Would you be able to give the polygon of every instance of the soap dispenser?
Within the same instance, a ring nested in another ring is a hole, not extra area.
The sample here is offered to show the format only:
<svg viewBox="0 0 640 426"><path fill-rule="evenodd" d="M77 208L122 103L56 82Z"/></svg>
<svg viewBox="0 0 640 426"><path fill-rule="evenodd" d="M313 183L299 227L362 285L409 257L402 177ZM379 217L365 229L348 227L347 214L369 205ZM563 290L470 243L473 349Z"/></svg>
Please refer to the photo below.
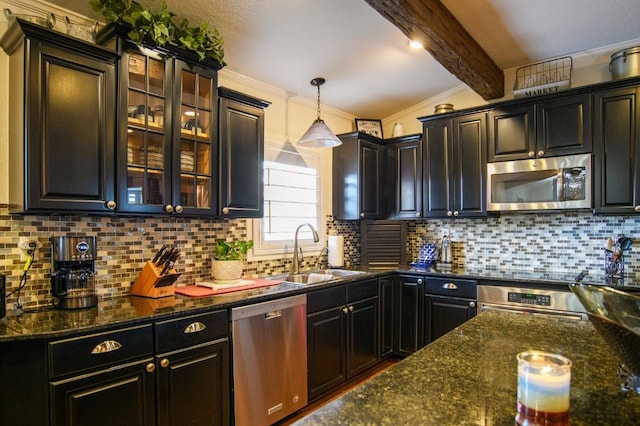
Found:
<svg viewBox="0 0 640 426"><path fill-rule="evenodd" d="M442 256L441 261L444 263L452 263L452 243L451 238L449 235L445 235L442 237L441 246L441 250Z"/></svg>

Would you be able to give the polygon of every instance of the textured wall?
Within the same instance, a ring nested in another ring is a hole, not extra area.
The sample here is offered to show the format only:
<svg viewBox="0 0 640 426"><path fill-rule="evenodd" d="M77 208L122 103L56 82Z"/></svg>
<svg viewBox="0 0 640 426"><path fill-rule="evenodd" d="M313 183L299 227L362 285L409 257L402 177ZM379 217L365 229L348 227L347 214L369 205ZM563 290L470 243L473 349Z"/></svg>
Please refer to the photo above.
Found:
<svg viewBox="0 0 640 426"><path fill-rule="evenodd" d="M408 224L408 258L413 260L417 258L422 237L428 240L439 241L446 230L451 232L453 243L453 259L455 264L463 264L481 267L535 271L570 272L588 269L592 276L604 275L604 250L606 239L611 236L615 240L622 235L632 238L636 247L632 247L625 259L625 275L632 278L640 273L638 262L640 254L640 241L636 239L640 234L640 216L594 216L588 212L567 212L565 213L515 214L505 214L501 216L481 219L430 220L413 221Z"/></svg>
<svg viewBox="0 0 640 426"><path fill-rule="evenodd" d="M37 258L29 272L27 284L21 292L20 301L27 309L50 305L51 237L66 235L88 235L97 237L96 288L100 297L111 297L129 294L130 288L147 260L151 259L162 244L173 245L179 248L182 254L175 269L182 274L176 285L185 285L211 278L210 269L210 258L216 239L247 238L246 220L197 219L165 217L149 218L126 218L87 216L26 216L10 215L5 208L0 211L0 273L7 275L7 292L17 288L24 263L20 258L20 251L17 247L20 236L39 240L43 245L37 254ZM359 237L359 222L335 222L328 217L328 228L345 236L345 266L358 264L360 248ZM284 255L281 259L251 262L245 265L244 274L249 277L274 275L289 270L291 266L291 255ZM319 266L326 267L326 253L321 256L305 256L302 269L313 269ZM7 308L12 309L16 301L16 294L7 300Z"/></svg>
<svg viewBox="0 0 640 426"><path fill-rule="evenodd" d="M96 235L98 243L97 277L96 286L101 297L126 295L144 264L162 244L176 245L183 252L176 269L183 274L176 284L183 285L210 278L210 254L217 238L247 238L246 220L196 219L164 217L152 218L128 218L77 216L23 216L9 215L5 208L0 214L0 272L7 275L7 290L11 291L17 287L24 263L17 247L20 236L39 240L43 245L29 273L27 285L21 293L21 303L28 308L50 305L50 237L71 234ZM640 246L640 216L594 216L588 213L510 214L495 218L408 221L408 260L416 259L422 239L438 241L446 230L452 234L454 263L480 267L559 272L589 270L592 275L603 274L604 255L603 248L607 237L629 236ZM334 221L330 215L327 219L327 230L345 237L345 267L358 266L360 261L360 221ZM291 265L290 254L279 259L251 262L244 266L247 277L272 275L288 271ZM633 278L640 273L638 264L640 249L633 246L626 259L626 275ZM302 269L326 267L326 253L319 256L306 256ZM12 308L16 300L15 295L8 300L8 309Z"/></svg>

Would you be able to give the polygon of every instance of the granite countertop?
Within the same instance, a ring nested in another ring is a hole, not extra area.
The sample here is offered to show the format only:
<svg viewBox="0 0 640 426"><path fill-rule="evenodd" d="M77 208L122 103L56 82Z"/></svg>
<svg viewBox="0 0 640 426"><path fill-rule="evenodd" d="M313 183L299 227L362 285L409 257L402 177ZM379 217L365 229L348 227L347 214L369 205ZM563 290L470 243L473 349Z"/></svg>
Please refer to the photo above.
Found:
<svg viewBox="0 0 640 426"><path fill-rule="evenodd" d="M123 326L215 309L223 309L305 293L317 289L337 285L343 285L355 280L378 277L393 273L416 274L427 276L445 276L480 280L481 283L497 283L517 285L562 287L568 291L567 285L574 281L574 274L550 273L531 271L517 271L489 268L473 268L439 264L435 267L427 270L414 269L408 266L383 270L370 270L356 266L350 269L362 270L366 273L314 284L300 284L285 282L277 285L198 298L177 295L158 299L130 296L100 299L97 307L77 310L62 310L46 308L24 313L9 312L6 318L0 320L0 342L15 340L43 338L54 338L82 332L91 332L115 326ZM603 284L603 277L588 276L584 283ZM611 286L625 290L640 290L640 287L630 286L631 282L627 281L625 287Z"/></svg>
<svg viewBox="0 0 640 426"><path fill-rule="evenodd" d="M590 425L637 424L640 418L640 395L623 393L620 389L621 380L617 376L618 359L589 322L501 312L487 312L481 314L339 398L311 413L297 422L297 426L314 425L513 425L516 412L517 370L516 353L533 349L563 354L573 361L570 406L570 421L572 425Z"/></svg>

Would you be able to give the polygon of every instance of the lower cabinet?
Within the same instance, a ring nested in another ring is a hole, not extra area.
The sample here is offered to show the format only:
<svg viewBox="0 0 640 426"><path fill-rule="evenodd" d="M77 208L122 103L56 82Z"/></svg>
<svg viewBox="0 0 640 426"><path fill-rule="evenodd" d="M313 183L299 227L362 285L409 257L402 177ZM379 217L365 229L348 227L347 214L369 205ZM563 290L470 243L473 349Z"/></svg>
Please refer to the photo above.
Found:
<svg viewBox="0 0 640 426"><path fill-rule="evenodd" d="M309 401L333 389L355 375L377 364L379 360L378 329L379 311L377 278L308 293L307 305L308 387Z"/></svg>
<svg viewBox="0 0 640 426"><path fill-rule="evenodd" d="M394 347L394 352L399 355L403 356L410 355L424 346L423 335L423 310L424 288L424 280L422 277L406 275L400 275L395 285L395 322L396 335Z"/></svg>
<svg viewBox="0 0 640 426"><path fill-rule="evenodd" d="M156 342L156 378L157 426L194 425L230 425L230 372L228 326L229 321L227 311L216 312L184 317L155 324Z"/></svg>
<svg viewBox="0 0 640 426"><path fill-rule="evenodd" d="M472 280L433 278L426 278L424 308L424 341L425 345L437 339L477 315L477 283Z"/></svg>
<svg viewBox="0 0 640 426"><path fill-rule="evenodd" d="M218 311L101 333L50 342L48 346L50 368L49 373L51 425L131 426L206 425L230 425L230 403L228 318L227 311Z"/></svg>
<svg viewBox="0 0 640 426"><path fill-rule="evenodd" d="M387 358L393 355L394 347L394 338L396 334L394 319L395 304L394 289L394 277L384 277L379 279L379 293L380 317L379 321L380 333L379 342L381 359Z"/></svg>

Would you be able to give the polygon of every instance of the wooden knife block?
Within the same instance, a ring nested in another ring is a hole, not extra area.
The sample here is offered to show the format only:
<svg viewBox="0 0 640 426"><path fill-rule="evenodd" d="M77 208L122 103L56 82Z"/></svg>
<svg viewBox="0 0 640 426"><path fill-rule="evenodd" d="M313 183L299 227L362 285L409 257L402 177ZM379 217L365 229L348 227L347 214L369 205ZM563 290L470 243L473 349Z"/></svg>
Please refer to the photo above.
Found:
<svg viewBox="0 0 640 426"><path fill-rule="evenodd" d="M162 268L156 267L151 261L147 261L142 271L135 281L131 290L131 294L134 295L152 298L160 298L175 295L173 284L181 274L177 273L174 269L169 269L165 275L160 275Z"/></svg>

